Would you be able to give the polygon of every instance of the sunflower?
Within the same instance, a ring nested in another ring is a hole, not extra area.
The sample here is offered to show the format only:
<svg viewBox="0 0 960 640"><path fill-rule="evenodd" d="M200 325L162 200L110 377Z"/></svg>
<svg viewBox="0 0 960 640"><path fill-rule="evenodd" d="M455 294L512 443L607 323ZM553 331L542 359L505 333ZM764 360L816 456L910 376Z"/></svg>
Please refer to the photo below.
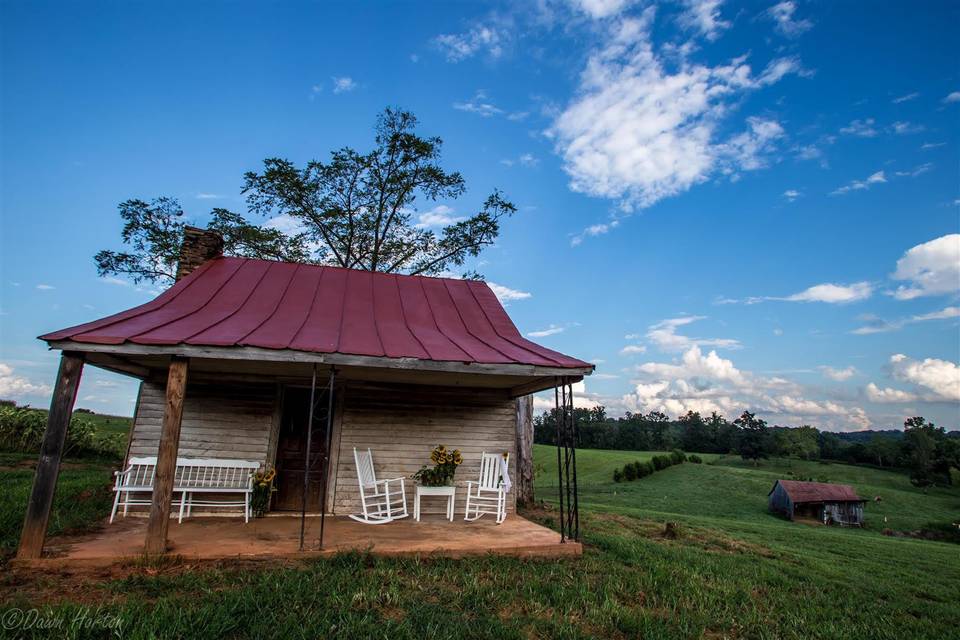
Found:
<svg viewBox="0 0 960 640"><path fill-rule="evenodd" d="M463 459L461 454L459 450L455 450L453 453L453 463L456 465L460 465L463 461Z"/></svg>
<svg viewBox="0 0 960 640"><path fill-rule="evenodd" d="M430 458L431 462L435 464L439 464L440 460L439 454L437 450L435 450L431 453Z"/></svg>

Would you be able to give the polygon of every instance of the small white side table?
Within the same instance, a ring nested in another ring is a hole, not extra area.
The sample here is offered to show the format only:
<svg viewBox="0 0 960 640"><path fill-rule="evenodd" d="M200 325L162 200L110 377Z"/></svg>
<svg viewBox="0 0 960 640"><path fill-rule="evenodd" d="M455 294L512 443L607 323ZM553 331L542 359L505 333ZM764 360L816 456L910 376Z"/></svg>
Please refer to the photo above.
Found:
<svg viewBox="0 0 960 640"><path fill-rule="evenodd" d="M452 523L454 516L455 486L442 486L438 487L424 486L417 485L415 490L414 511L414 517L416 521L420 521L420 512L421 496L447 496L447 517Z"/></svg>

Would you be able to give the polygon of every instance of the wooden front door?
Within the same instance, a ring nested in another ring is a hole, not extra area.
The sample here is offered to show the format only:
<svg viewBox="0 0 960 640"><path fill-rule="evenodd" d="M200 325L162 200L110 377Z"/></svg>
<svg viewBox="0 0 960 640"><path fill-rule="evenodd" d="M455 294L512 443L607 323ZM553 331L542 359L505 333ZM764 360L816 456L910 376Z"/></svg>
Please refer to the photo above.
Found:
<svg viewBox="0 0 960 640"><path fill-rule="evenodd" d="M281 511L300 511L304 492L304 478L306 467L307 430L309 418L310 388L287 387L284 391L275 467L277 471L276 482L277 490L273 502L273 509ZM318 388L316 392L311 442L309 487L306 507L308 512L320 512L323 466L326 441L327 413L328 402L326 388Z"/></svg>

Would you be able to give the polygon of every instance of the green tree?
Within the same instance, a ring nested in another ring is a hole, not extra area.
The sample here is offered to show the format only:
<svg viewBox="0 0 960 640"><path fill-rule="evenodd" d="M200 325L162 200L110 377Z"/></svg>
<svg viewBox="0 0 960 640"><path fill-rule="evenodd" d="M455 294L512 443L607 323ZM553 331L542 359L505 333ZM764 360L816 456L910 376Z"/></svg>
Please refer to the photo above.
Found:
<svg viewBox="0 0 960 640"><path fill-rule="evenodd" d="M287 159L271 158L264 161L262 172L246 172L243 186L249 212L269 219L263 226L251 223L242 215L220 207L211 212L208 227L224 236L224 254L230 255L299 262L312 262L373 271L436 275L478 255L499 236L501 220L517 211L514 205L495 189L472 216L441 221L436 230L414 220L418 201L454 201L467 190L461 173L445 171L440 164L442 141L436 137L422 137L416 133L417 118L408 111L388 108L376 119L374 148L365 154L348 147L332 153L329 162L310 161L301 169ZM124 250L103 249L94 256L100 275L123 275L136 281L173 282L184 229L188 222L180 204L175 198L161 197L149 202L133 198L120 204ZM268 221L279 219L295 231L287 234ZM464 276L480 277L475 271Z"/></svg>
<svg viewBox="0 0 960 640"><path fill-rule="evenodd" d="M714 448L714 443L711 437L710 429L702 417L699 412L689 411L684 415L677 418L681 428L681 441L684 451L711 452Z"/></svg>
<svg viewBox="0 0 960 640"><path fill-rule="evenodd" d="M738 429L737 440L737 451L744 460L753 460L755 465L759 459L769 457L773 444L768 427L765 421L754 416L756 415L745 410L742 415L733 422Z"/></svg>
<svg viewBox="0 0 960 640"><path fill-rule="evenodd" d="M951 484L950 467L960 468L960 449L955 442L947 438L945 429L925 420L923 417L911 417L904 422L904 449L912 483L920 488L937 484L944 485Z"/></svg>

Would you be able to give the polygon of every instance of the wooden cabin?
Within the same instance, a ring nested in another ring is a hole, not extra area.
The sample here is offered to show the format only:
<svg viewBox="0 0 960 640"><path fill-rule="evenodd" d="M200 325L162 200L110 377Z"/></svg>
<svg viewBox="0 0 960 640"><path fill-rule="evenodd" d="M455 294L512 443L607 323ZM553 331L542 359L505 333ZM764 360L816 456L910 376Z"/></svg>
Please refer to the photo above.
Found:
<svg viewBox="0 0 960 640"><path fill-rule="evenodd" d="M768 506L770 511L779 513L792 520L798 518L815 519L826 524L837 524L845 526L862 526L864 519L864 500L860 498L851 486L827 483L786 480L777 480L768 495Z"/></svg>
<svg viewBox="0 0 960 640"><path fill-rule="evenodd" d="M461 449L465 461L455 476L460 485L477 477L482 452L510 453L510 473L532 481L531 434L518 433L518 410L529 418L529 402L517 402L537 391L556 388L571 416L564 455L572 456L572 384L592 372L593 365L524 339L486 282L402 275L223 256L218 236L188 227L175 284L148 303L99 320L40 336L63 355L20 549L20 558L40 557L63 441L83 365L92 365L142 380L126 457L158 456L145 551L164 552L176 458L239 459L274 465L278 473L273 509L299 511L305 502L307 511L338 515L356 513L360 506L353 448L372 448L378 477L410 476L429 461L430 451L437 443ZM565 498L573 537L576 487ZM459 491L455 510L462 514L464 493ZM514 510L516 490L508 498L507 510ZM305 456L309 431L311 455Z"/></svg>

